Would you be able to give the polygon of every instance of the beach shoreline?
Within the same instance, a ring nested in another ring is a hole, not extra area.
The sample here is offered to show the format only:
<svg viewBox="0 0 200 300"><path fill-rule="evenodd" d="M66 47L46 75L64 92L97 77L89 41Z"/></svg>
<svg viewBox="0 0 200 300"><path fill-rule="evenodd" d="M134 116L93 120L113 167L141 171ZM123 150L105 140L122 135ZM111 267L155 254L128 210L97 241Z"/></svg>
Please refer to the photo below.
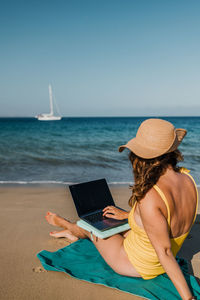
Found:
<svg viewBox="0 0 200 300"><path fill-rule="evenodd" d="M80 299L112 299L117 299L122 300L129 299L142 299L140 298L120 291L74 279L63 273L55 272L45 272L36 256L37 253L44 249L50 251L55 251L68 245L70 243L65 239L55 239L49 236L49 232L55 229L47 223L44 217L48 210L55 212L73 221L79 220L68 188L64 185L26 185L0 185L0 203L1 207L0 212L1 239L0 256L1 269L0 276L1 287L0 292L0 299L59 299L77 300ZM191 262L191 266L190 270L196 277L200 278L200 239L199 235L200 223L200 206L199 204L197 218L192 230L183 247L179 253L179 257L185 258ZM117 205L127 210L129 209L128 202L131 192L128 185L110 185L111 192Z"/></svg>

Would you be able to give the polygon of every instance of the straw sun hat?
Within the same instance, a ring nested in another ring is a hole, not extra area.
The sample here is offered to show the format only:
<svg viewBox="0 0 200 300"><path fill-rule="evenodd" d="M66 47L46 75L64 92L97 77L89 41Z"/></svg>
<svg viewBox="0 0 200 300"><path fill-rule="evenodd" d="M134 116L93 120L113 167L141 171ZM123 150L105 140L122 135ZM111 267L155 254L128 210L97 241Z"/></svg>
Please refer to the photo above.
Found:
<svg viewBox="0 0 200 300"><path fill-rule="evenodd" d="M119 147L119 152L122 152L126 148L127 148L138 156L147 159L151 159L176 150L179 145L183 139L187 132L186 130L181 128L175 129L173 125L169 122L161 119L146 119L139 127L137 132L136 137L127 142L128 143Z"/></svg>

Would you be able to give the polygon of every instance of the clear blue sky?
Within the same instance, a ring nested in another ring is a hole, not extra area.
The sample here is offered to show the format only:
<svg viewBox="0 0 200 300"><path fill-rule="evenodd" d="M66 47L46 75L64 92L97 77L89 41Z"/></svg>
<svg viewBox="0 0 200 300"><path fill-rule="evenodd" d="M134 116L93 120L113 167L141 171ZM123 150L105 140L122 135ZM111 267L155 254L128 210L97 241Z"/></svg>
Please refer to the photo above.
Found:
<svg viewBox="0 0 200 300"><path fill-rule="evenodd" d="M38 113L49 111L48 84L51 83L61 112L64 116L115 116L156 115L200 115L200 0L194 0L136 0L87 0L29 1L0 0L0 116L33 116Z"/></svg>

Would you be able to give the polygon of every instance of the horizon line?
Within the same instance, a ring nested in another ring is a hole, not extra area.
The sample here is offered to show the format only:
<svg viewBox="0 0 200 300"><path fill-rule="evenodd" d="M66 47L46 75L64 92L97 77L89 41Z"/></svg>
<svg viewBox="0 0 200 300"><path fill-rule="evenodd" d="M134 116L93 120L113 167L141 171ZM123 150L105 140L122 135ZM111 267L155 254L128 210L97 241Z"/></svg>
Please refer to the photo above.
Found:
<svg viewBox="0 0 200 300"><path fill-rule="evenodd" d="M155 118L160 117L177 117L175 118L182 117L200 117L200 115L153 115L149 114L151 115L133 115L135 116L127 115L128 116L118 115L114 116L110 115L102 116L104 115L98 116L79 116L61 116L63 120L63 118L136 118L155 117ZM23 118L38 119L33 116L0 116L1 119L6 118Z"/></svg>

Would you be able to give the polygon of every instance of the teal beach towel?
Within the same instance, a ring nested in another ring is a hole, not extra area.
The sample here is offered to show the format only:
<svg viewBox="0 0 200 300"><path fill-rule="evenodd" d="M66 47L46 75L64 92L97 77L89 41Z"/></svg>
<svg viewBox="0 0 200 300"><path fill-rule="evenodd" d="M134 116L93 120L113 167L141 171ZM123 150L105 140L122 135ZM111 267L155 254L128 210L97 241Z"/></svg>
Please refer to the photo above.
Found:
<svg viewBox="0 0 200 300"><path fill-rule="evenodd" d="M71 244L55 252L51 252L44 250L37 254L37 256L46 270L64 272L75 278L94 283L103 285L149 299L172 300L181 299L172 282L166 274L161 275L151 280L144 280L141 278L136 278L119 275L112 270L103 259L91 241L84 239ZM194 276L187 274L187 265L186 261L182 259L178 259L178 262L191 289L193 294L200 300L200 287Z"/></svg>

